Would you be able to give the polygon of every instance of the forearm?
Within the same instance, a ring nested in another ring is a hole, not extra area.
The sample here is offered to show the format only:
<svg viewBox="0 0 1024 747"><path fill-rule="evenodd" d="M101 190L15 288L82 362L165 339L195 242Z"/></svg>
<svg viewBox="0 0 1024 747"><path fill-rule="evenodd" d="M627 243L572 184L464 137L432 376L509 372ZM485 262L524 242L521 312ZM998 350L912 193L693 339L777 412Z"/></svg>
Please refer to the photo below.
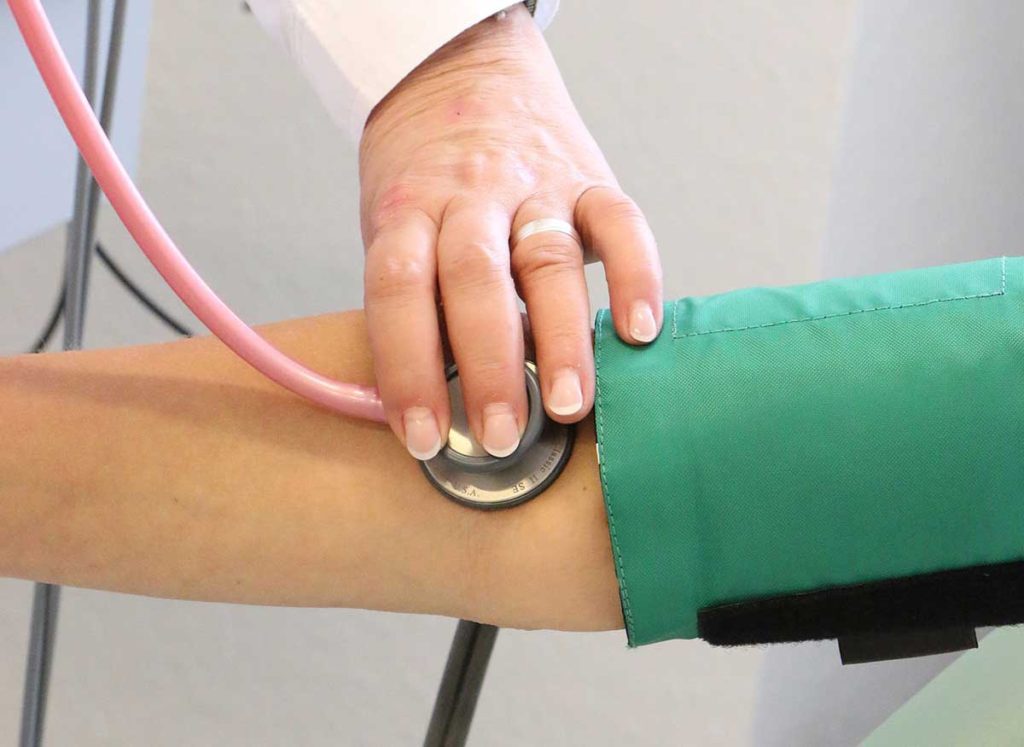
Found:
<svg viewBox="0 0 1024 747"><path fill-rule="evenodd" d="M0 571L5 575L79 586L177 598L278 605L355 607L459 616L507 626L594 630L622 626L590 423L578 428L578 445L563 475L542 497L512 511L484 513L461 507L439 496L385 426L345 418L307 404L256 374L214 339L202 339L166 345L0 359L0 415L4 436L0 456ZM372 384L372 371L360 312L280 323L262 330L271 341L319 371L340 379Z"/></svg>

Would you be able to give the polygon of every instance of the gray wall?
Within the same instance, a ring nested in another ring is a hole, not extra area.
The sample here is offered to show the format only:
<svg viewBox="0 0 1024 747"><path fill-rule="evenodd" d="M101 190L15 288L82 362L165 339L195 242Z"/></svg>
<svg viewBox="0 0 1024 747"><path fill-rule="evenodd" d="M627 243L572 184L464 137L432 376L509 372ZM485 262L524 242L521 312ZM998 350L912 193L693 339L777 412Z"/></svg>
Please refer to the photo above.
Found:
<svg viewBox="0 0 1024 747"><path fill-rule="evenodd" d="M967 1L963 0L862 0L856 22L856 54L851 63L827 229L825 271L829 274L856 274L1021 253L1020 237L1024 232L1024 149L1020 146L1024 112L1024 43L1024 4L1010 0Z"/></svg>
<svg viewBox="0 0 1024 747"><path fill-rule="evenodd" d="M651 2L630 6L608 0L566 1L548 35L575 99L622 181L646 211L662 247L669 295L709 292L754 283L796 282L817 276L826 218L827 191L852 1L787 3L779 8L752 0ZM50 745L249 745L416 744L422 736L453 624L448 620L353 611L264 609L165 601L78 590L65 591L49 723ZM303 82L234 0L155 0L140 170L141 187L173 236L214 288L247 320L253 323L361 305L361 250L358 233L354 150L332 126ZM623 633L587 635L506 631L501 634L473 733L477 745L743 744L747 741L760 651L712 651L700 643L678 641L627 652ZM30 342L45 317L59 283L62 235L56 230L13 249L0 260L0 352L14 353ZM11 743L17 730L30 585L0 580L0 743ZM89 347L166 340L167 334L97 268L86 337ZM108 213L99 233L137 279L187 317ZM607 299L595 270L595 304Z"/></svg>
<svg viewBox="0 0 1024 747"><path fill-rule="evenodd" d="M853 52L848 66L824 247L823 272L827 275L854 275L1021 253L1020 238L1024 228L1024 150L1019 143L1024 122L1024 88L1019 84L1024 66L1024 5L1014 0L860 0L856 13ZM857 745L911 696L960 655L952 654L863 666L841 668L832 643L770 648L764 660L754 723L757 747Z"/></svg>
<svg viewBox="0 0 1024 747"><path fill-rule="evenodd" d="M22 41L8 6L5 2L0 7L0 119L3 124L0 139L0 253L59 222L67 221L71 216L75 169L74 146L59 117L53 116L54 106ZM125 61L118 83L118 103L113 120L113 141L127 168L134 173L139 146L140 122L151 11L151 0L134 0L127 7L122 57ZM79 80L83 76L85 45L85 5L79 0L52 0L45 5L48 17ZM113 0L102 0L99 49L99 70L105 69ZM97 80L97 98L101 95L103 83L101 73Z"/></svg>

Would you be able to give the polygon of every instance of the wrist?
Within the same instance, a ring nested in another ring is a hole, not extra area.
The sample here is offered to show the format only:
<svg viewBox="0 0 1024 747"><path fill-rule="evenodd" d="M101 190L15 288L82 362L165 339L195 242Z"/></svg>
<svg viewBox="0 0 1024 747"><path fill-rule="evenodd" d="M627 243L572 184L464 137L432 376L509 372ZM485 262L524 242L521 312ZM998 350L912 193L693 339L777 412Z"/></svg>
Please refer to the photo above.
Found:
<svg viewBox="0 0 1024 747"><path fill-rule="evenodd" d="M438 49L409 73L370 111L365 127L366 131L389 112L399 110L403 115L411 112L401 110L410 106L417 109L426 101L432 101L440 97L450 98L487 79L495 79L518 74L529 67L529 61L543 59L542 54L547 52L542 33L538 29L525 5L518 3L506 8L503 19L490 16L467 29Z"/></svg>
<svg viewBox="0 0 1024 747"><path fill-rule="evenodd" d="M524 50L537 41L543 38L525 5L521 2L513 4L496 14L490 15L462 32L433 53L421 66L427 69L451 66L461 67L467 64L485 64L496 61L517 61Z"/></svg>

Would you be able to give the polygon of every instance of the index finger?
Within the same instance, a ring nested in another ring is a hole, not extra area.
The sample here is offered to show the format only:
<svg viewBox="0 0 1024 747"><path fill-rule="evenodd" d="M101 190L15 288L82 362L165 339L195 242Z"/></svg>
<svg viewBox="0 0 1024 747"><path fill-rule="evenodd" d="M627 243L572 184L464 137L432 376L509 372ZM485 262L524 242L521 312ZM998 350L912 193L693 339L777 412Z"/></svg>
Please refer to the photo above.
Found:
<svg viewBox="0 0 1024 747"><path fill-rule="evenodd" d="M436 255L437 227L429 217L418 211L409 211L380 228L367 251L365 273L365 314L377 383L389 424L412 455L421 461L436 455L445 442L450 424L450 413L436 302L437 274Z"/></svg>

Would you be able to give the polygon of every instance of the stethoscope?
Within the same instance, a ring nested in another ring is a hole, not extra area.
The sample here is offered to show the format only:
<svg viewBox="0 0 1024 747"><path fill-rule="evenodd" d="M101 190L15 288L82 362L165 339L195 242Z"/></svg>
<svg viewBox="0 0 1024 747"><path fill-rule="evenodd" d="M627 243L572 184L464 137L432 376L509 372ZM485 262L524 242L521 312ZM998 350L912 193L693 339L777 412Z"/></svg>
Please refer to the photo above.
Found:
<svg viewBox="0 0 1024 747"><path fill-rule="evenodd" d="M377 390L329 379L283 354L251 329L224 304L189 264L150 209L118 157L80 87L39 0L7 0L36 65L68 129L97 182L132 237L170 287L207 328L253 368L301 397L341 414L384 423L384 410ZM485 509L511 507L536 496L553 482L569 458L573 436L571 427L550 420L543 409L536 367L527 362L524 373L529 405L529 419L517 451L502 459L488 454L472 435L464 412L457 370L452 366L447 371L453 423L446 446L432 459L421 464L428 480L446 496L464 505Z"/></svg>

